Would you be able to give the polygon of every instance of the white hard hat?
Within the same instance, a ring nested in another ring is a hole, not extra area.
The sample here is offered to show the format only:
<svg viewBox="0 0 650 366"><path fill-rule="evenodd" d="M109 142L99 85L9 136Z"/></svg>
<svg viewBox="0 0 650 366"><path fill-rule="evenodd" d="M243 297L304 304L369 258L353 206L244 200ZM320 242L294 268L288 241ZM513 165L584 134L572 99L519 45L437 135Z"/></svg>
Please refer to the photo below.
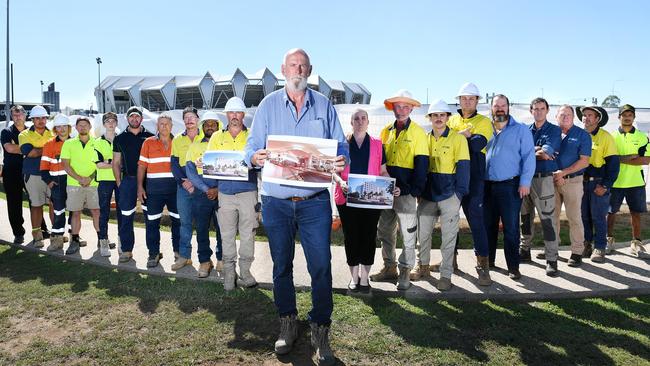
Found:
<svg viewBox="0 0 650 366"><path fill-rule="evenodd" d="M448 105L445 101L441 99L437 99L432 103L430 105L427 112L427 116L433 113L444 113L451 114L452 112Z"/></svg>
<svg viewBox="0 0 650 366"><path fill-rule="evenodd" d="M224 112L244 112L246 111L246 107L242 99L238 97L234 97L230 98L227 102L224 109Z"/></svg>
<svg viewBox="0 0 650 366"><path fill-rule="evenodd" d="M457 94L456 98L460 98L462 96L477 96L480 101L481 97L481 96L478 89L476 85L470 82L467 82L461 86Z"/></svg>
<svg viewBox="0 0 650 366"><path fill-rule="evenodd" d="M54 119L53 122L53 127L62 126L71 126L71 122L67 115L61 114L57 114Z"/></svg>
<svg viewBox="0 0 650 366"><path fill-rule="evenodd" d="M49 115L47 111L43 106L39 105L37 105L32 108L29 115L29 118L42 117L49 117Z"/></svg>
<svg viewBox="0 0 650 366"><path fill-rule="evenodd" d="M203 117L201 117L200 122L201 124L206 121L208 120L212 120L219 121L219 116L216 112L210 111L208 111L203 114Z"/></svg>

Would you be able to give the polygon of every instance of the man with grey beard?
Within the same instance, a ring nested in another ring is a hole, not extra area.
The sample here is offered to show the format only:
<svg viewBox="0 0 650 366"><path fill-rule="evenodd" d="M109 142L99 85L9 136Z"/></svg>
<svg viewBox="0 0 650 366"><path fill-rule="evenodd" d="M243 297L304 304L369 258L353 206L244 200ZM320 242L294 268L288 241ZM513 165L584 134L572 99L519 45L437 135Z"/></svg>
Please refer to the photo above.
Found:
<svg viewBox="0 0 650 366"><path fill-rule="evenodd" d="M329 191L323 188L296 187L262 181L261 192L263 223L268 236L273 265L273 285L274 301L280 317L281 331L275 346L275 353L288 354L297 338L297 310L293 274L293 265L296 232L299 231L312 286L312 308L308 315L311 326L311 341L320 364L334 364L335 360L329 345L328 337L333 307L330 240L332 218ZM245 149L247 163L253 166L263 167L268 157L266 143L268 135L288 135L338 140L338 149L333 170L338 173L342 171L349 160L348 144L342 129L335 109L327 97L307 87L307 79L312 71L309 57L303 49L291 49L285 55L281 70L286 80L285 87L266 96L256 111Z"/></svg>

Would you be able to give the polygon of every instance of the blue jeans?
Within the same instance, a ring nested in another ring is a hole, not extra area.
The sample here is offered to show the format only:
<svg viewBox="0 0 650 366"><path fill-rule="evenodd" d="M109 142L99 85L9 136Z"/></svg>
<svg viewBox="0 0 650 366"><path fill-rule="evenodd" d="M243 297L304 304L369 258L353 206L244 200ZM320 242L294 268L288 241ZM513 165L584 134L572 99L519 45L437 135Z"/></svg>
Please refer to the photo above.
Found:
<svg viewBox="0 0 650 366"><path fill-rule="evenodd" d="M587 181L583 183L583 195L581 209L585 241L593 242L595 248L605 250L607 242L607 217L610 201L610 193L609 189L603 196L597 196L594 192L596 185L600 183L600 179L593 181Z"/></svg>
<svg viewBox="0 0 650 366"><path fill-rule="evenodd" d="M303 249L306 259L308 271L311 277L312 297L312 308L309 314L309 320L320 325L330 325L333 307L330 240L330 236L332 219L329 192L325 190L310 199L296 202L291 200L275 198L270 196L262 196L262 209L263 221L269 240L270 250L273 262L273 285L274 301L280 316L297 314L295 291L293 279L293 262L295 251L295 234L299 231Z"/></svg>
<svg viewBox="0 0 650 366"><path fill-rule="evenodd" d="M67 190L66 192L67 182L64 175L63 179L58 179L51 189L51 199L53 207L54 219L50 232L54 235L58 235L60 236L65 234L66 218L65 216L66 208Z"/></svg>
<svg viewBox="0 0 650 366"><path fill-rule="evenodd" d="M489 257L489 248L485 226L484 209L484 181L480 180L472 181L473 188L470 191L468 195L464 196L461 201L461 205L471 230L473 240L475 255L485 257ZM459 238L457 234L456 245L456 249L458 246Z"/></svg>
<svg viewBox="0 0 650 366"><path fill-rule="evenodd" d="M217 208L218 202L217 200L210 200L204 192L198 191L193 194L192 203L192 214L196 222L197 242L197 252L200 263L209 262L212 254L212 251L210 247L209 229L212 218L216 216L215 213ZM217 223L217 259L221 261L221 242ZM190 258L185 256L181 250L181 257ZM191 247L190 249L189 254L191 254Z"/></svg>
<svg viewBox="0 0 650 366"><path fill-rule="evenodd" d="M110 206L113 193L115 191L116 203L116 207L118 227L119 228L122 216L120 213L119 198L119 193L115 181L98 181L98 194L100 210L99 223L99 239L108 239L108 223L110 215Z"/></svg>
<svg viewBox="0 0 650 366"><path fill-rule="evenodd" d="M193 220L193 214L192 210L194 197L197 192L191 194L181 186L178 186L176 195L177 201L177 207L180 218L179 243L179 255L185 258L191 258L192 244Z"/></svg>
<svg viewBox="0 0 650 366"><path fill-rule="evenodd" d="M180 222L177 211L176 204L176 192L167 194L148 194L146 202L147 207L146 220L146 242L150 257L160 253L160 222L164 205L166 206L171 220L172 243L173 251L176 252L179 250L179 240Z"/></svg>
<svg viewBox="0 0 650 366"><path fill-rule="evenodd" d="M519 184L519 178L517 177L512 179L499 182L485 181L485 202L484 206L485 226L487 234L487 239L489 247L489 262L494 263L496 255L499 227L499 221L503 223L504 249L508 270L518 270L520 258L519 257L520 233L519 219L521 206L521 199L518 192Z"/></svg>

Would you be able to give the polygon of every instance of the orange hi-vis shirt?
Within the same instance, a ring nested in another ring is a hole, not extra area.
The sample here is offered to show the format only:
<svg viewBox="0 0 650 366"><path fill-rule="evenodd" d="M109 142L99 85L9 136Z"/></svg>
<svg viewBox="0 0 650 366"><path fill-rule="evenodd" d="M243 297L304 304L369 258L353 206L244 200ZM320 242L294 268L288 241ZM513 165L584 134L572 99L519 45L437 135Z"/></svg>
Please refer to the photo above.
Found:
<svg viewBox="0 0 650 366"><path fill-rule="evenodd" d="M146 193L162 194L175 193L177 188L175 180L172 173L171 164L172 143L170 142L167 149L157 135L147 138L144 142L141 149L138 165L146 168Z"/></svg>
<svg viewBox="0 0 650 366"><path fill-rule="evenodd" d="M61 152L64 141L57 136L44 143L39 169L44 181L47 183L54 181L58 183L65 182L67 178L67 175L60 157Z"/></svg>

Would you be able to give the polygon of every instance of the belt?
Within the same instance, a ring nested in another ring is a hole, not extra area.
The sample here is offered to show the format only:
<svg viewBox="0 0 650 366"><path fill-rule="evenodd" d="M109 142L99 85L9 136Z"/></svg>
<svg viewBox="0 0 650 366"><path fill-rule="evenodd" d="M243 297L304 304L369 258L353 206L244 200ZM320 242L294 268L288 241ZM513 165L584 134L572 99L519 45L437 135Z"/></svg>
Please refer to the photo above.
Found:
<svg viewBox="0 0 650 366"><path fill-rule="evenodd" d="M299 196L294 196L286 198L286 200L291 200L289 201L296 202L305 201L313 198L322 192L319 192L312 195L303 197Z"/></svg>
<svg viewBox="0 0 650 366"><path fill-rule="evenodd" d="M515 176L508 179L502 180L501 181L487 180L487 182L492 183L506 183L512 181L516 179L519 179L519 176Z"/></svg>
<svg viewBox="0 0 650 366"><path fill-rule="evenodd" d="M584 181L598 181L604 179L601 177L594 177L586 176L585 174L584 179Z"/></svg>
<svg viewBox="0 0 650 366"><path fill-rule="evenodd" d="M572 174L567 175L563 178L568 179L576 177L581 176L584 174L582 173L574 173Z"/></svg>
<svg viewBox="0 0 650 366"><path fill-rule="evenodd" d="M539 178L548 177L553 175L553 172L547 172L543 173L535 173L533 177L535 178Z"/></svg>

